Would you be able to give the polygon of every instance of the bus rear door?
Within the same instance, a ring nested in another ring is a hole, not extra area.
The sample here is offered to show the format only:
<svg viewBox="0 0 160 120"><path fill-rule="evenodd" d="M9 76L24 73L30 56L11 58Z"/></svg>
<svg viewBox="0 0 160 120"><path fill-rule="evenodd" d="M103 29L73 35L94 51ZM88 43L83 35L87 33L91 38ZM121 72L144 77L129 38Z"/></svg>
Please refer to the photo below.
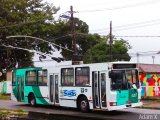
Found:
<svg viewBox="0 0 160 120"><path fill-rule="evenodd" d="M20 102L24 101L24 77L22 76L16 76L17 86L17 101L22 101Z"/></svg>
<svg viewBox="0 0 160 120"><path fill-rule="evenodd" d="M105 72L95 71L96 72L92 72L92 83L93 89L92 87L93 95L93 107L96 108L100 108L98 109L105 108L107 107L106 98L106 74Z"/></svg>
<svg viewBox="0 0 160 120"><path fill-rule="evenodd" d="M59 86L58 88L59 83L58 85L59 81L59 75L57 74L50 74L49 79L50 77L50 102L54 104L59 104L59 91L58 93L59 89L58 91Z"/></svg>

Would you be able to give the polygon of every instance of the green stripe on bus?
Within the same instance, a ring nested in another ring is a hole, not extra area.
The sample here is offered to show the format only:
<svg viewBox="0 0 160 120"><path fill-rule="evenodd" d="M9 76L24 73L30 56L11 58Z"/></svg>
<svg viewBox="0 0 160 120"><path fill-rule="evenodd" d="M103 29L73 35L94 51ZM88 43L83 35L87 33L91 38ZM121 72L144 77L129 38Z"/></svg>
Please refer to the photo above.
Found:
<svg viewBox="0 0 160 120"><path fill-rule="evenodd" d="M35 95L37 101L38 99L37 104L40 100L40 104L48 104L46 105L50 104L45 100L45 97L44 99L41 93L40 88L38 86L34 87L33 85L32 90L33 88L33 92Z"/></svg>
<svg viewBox="0 0 160 120"><path fill-rule="evenodd" d="M18 100L17 95L18 94L16 86L12 86L13 95L14 95L17 100Z"/></svg>
<svg viewBox="0 0 160 120"><path fill-rule="evenodd" d="M118 90L117 93L117 105L122 105L126 104L127 99L128 101L129 95L128 97L129 91L127 90Z"/></svg>

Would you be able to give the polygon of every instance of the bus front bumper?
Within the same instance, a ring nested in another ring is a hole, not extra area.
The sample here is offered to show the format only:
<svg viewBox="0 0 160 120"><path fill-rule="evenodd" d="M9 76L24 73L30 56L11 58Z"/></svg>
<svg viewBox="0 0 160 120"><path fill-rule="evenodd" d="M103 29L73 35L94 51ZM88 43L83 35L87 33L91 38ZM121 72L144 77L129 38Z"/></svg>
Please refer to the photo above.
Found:
<svg viewBox="0 0 160 120"><path fill-rule="evenodd" d="M139 103L126 104L125 105L113 106L108 107L108 111L119 110L130 108L135 107L139 107L143 105L143 103L141 102L137 102Z"/></svg>

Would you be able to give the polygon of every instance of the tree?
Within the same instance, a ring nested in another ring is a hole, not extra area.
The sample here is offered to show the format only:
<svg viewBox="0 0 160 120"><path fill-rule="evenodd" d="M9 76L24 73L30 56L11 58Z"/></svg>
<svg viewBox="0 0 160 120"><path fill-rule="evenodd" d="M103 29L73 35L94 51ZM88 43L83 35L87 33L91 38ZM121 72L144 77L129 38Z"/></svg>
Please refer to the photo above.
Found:
<svg viewBox="0 0 160 120"><path fill-rule="evenodd" d="M0 45L11 45L15 47L19 47L24 48L36 50L46 53L50 53L50 50L53 48L48 44L34 39L28 38L11 38L7 39L6 36L15 35L25 35L37 37L44 39L50 38L53 34L52 33L52 28L54 24L54 19L53 15L60 9L58 8L57 8L51 4L44 2L41 0L0 0L0 6L1 4L0 11ZM33 54L26 51L14 49L7 48L3 46L0 46L0 60L1 62L0 67L0 71L3 69L8 69L13 68L16 64L20 65L17 67L26 67L33 66L32 60Z"/></svg>
<svg viewBox="0 0 160 120"><path fill-rule="evenodd" d="M109 40L108 37L103 37L105 38L102 38L100 42L91 48L87 50L87 51L84 56L84 62L86 63L90 63L105 62L109 62L110 60L109 47L110 46L106 44L106 39ZM122 39L118 40L115 37L114 39L115 43L116 44L112 45L112 60L115 61L129 61L130 59L130 57L127 52L129 51L127 50L131 48L131 47L128 42Z"/></svg>
<svg viewBox="0 0 160 120"><path fill-rule="evenodd" d="M98 43L99 39L101 38L100 35L96 34L89 34L89 26L83 21L77 18L75 18L75 29L76 43L77 43L79 47L78 52L78 54L84 55L84 54L89 48ZM61 19L60 21L54 24L54 33L53 31L55 37L60 39L58 39L54 40L55 43L62 46L63 47L65 47L71 50L73 50L72 45L72 38L71 27L70 20L65 20ZM68 51L63 49L61 53L65 59L66 58L67 60L71 60L73 55L73 52ZM59 48L60 47L56 48L59 49Z"/></svg>
<svg viewBox="0 0 160 120"><path fill-rule="evenodd" d="M15 35L25 35L37 37L44 39L46 39L52 36L52 30L53 24L52 24L54 20L53 15L57 12L59 8L57 8L51 4L45 3L40 0L3 0L1 1L0 2L0 31L1 41L0 39L1 44L10 45L17 47L19 47L37 50L45 53L49 53L51 49L51 46L50 46L46 43L30 38L13 38L7 39L6 36ZM7 64L5 64L0 66L0 69L10 68L14 67L17 62L18 62L21 67L25 67L32 66L32 58L33 54L28 53L27 51L23 51L12 49L7 48L2 46L0 46L0 52L1 54L0 61ZM25 64L22 63L25 61Z"/></svg>
<svg viewBox="0 0 160 120"><path fill-rule="evenodd" d="M8 38L5 36L16 35L23 35L32 36L44 39L57 44L68 49L72 50L72 35L73 37L71 26L71 19L59 19L59 21L55 21L53 16L59 9L52 4L44 3L43 0L1 0L0 3L1 4L0 11L0 62L1 60L0 69L1 72L4 69L9 69L14 68L17 64L19 68L20 67L26 67L33 66L32 58L34 54L27 51L15 49L7 48L2 45L18 47L39 51L48 54L54 49L53 46L45 42L40 41L36 39L30 38L18 37L20 38ZM105 44L104 38L97 34L89 34L89 26L83 21L77 18L74 18L75 28L75 33L78 49L78 54L84 56L84 60L87 62L96 62L105 61L108 57L108 49ZM128 55L127 56L128 45L126 41L121 40L121 42L116 42L114 50L113 46L114 59L119 61L120 57L114 57L116 55L123 53L127 55L121 59L130 59ZM63 49L61 49L63 57L68 60L72 60L73 52ZM54 46L59 50L62 48ZM117 51L118 47L120 49Z"/></svg>

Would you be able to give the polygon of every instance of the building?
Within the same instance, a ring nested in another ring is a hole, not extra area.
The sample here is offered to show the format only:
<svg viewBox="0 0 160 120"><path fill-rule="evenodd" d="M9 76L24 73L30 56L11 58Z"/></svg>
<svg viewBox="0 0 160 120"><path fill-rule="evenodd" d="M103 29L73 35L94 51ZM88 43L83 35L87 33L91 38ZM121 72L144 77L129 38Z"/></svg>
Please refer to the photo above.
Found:
<svg viewBox="0 0 160 120"><path fill-rule="evenodd" d="M150 97L160 96L160 65L156 64L139 64L139 72L140 70L139 76L142 89L142 96L152 96Z"/></svg>

